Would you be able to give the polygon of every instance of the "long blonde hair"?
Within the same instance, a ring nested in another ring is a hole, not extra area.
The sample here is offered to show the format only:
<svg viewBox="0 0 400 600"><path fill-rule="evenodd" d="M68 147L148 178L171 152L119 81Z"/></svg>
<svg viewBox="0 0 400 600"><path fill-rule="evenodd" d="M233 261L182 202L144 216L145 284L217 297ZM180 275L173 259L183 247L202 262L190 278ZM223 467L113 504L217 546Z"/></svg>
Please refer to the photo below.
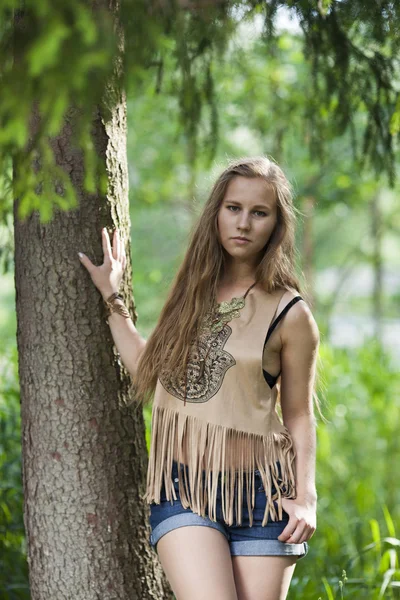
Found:
<svg viewBox="0 0 400 600"><path fill-rule="evenodd" d="M167 298L156 325L148 340L140 358L133 384L135 399L139 404L147 404L154 394L160 367L184 376L191 346L196 337L197 327L215 301L218 284L224 273L226 259L218 237L217 219L220 207L229 183L234 177L239 176L251 178L260 177L274 188L277 207L277 223L266 245L261 259L256 269L255 280L269 293L278 288L283 288L301 293L300 284L295 274L295 227L296 219L292 188L281 168L272 160L264 156L246 157L231 161L217 179L200 215L190 232L189 244L181 265L173 281Z"/></svg>

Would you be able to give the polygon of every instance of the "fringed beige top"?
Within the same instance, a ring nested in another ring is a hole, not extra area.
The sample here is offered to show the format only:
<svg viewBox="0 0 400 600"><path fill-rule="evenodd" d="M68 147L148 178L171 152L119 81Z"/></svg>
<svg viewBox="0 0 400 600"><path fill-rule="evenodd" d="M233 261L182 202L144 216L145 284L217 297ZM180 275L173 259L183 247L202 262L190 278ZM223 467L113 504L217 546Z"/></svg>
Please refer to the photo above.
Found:
<svg viewBox="0 0 400 600"><path fill-rule="evenodd" d="M282 519L282 496L295 499L295 449L289 432L280 419L275 407L277 394L275 383L279 375L274 377L264 370L266 343L273 330L290 307L302 297L297 296L289 302L273 322L281 299L286 290L268 293L258 287L250 287L245 297L216 305L218 310L229 307L232 301L241 300L241 307L232 314L228 325L222 318L214 331L206 324L193 348L187 370L186 380L180 381L172 374L160 373L156 388L152 411L151 441L145 498L148 503L160 503L160 490L164 481L167 500L176 499L171 473L173 459L188 467L179 471L179 493L182 506L216 521L216 495L220 472L222 510L225 522L229 525L242 523L242 495L245 484L248 510L252 527L255 487L253 470L258 469L261 475L267 500L262 526L267 524L269 511L273 521ZM234 494L236 485L237 501Z"/></svg>

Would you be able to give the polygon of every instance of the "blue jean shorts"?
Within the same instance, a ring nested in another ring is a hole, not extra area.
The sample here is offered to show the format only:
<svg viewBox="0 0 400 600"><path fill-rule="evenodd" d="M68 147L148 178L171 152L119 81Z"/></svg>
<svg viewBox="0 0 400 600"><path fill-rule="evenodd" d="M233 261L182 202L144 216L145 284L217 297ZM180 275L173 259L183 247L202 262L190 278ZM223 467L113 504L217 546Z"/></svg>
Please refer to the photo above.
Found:
<svg viewBox="0 0 400 600"><path fill-rule="evenodd" d="M263 486L260 472L255 469L255 504L253 510L253 523L250 528L246 494L246 490L243 488L242 525L229 525L224 522L221 501L221 477L218 483L216 521L211 520L208 516L203 517L194 512L189 508L184 508L179 500L178 469L184 470L184 465L173 461L172 476L177 499L167 500L164 484L161 489L159 505L154 502L150 504L150 521L151 533L149 541L154 550L160 538L170 531L181 527L194 525L210 527L218 530L225 536L228 542L232 556L248 555L252 556L275 555L280 556L295 555L302 559L308 552L308 542L296 543L283 542L277 539L288 523L289 515L282 508L283 516L282 521L272 521L270 514L266 526L261 525L263 518L267 499Z"/></svg>

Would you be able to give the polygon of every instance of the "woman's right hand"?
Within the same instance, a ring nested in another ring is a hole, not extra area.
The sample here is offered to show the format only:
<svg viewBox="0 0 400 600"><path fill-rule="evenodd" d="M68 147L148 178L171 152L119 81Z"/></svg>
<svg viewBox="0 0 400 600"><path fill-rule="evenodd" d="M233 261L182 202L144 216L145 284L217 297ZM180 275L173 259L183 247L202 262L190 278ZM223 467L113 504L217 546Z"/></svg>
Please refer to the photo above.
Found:
<svg viewBox="0 0 400 600"><path fill-rule="evenodd" d="M113 237L113 247L111 248L109 236L106 228L102 228L102 242L104 258L104 263L100 266L95 266L86 255L82 253L78 253L81 262L85 267L89 273L94 284L105 300L114 292L118 292L126 265L126 259L125 246L120 239L118 230L115 229Z"/></svg>

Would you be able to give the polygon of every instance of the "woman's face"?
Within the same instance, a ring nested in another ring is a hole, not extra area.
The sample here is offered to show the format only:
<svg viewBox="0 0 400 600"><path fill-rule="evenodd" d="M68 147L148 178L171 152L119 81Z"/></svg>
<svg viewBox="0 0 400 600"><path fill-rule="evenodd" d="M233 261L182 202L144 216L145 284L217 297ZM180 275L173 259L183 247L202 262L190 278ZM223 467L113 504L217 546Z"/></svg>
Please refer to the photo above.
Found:
<svg viewBox="0 0 400 600"><path fill-rule="evenodd" d="M252 262L266 245L273 231L277 221L277 209L274 190L265 180L259 177L249 178L241 176L235 176L229 183L223 200L220 207L217 220L220 242L228 254L233 258ZM238 237L246 237L248 241L240 241L234 239Z"/></svg>

